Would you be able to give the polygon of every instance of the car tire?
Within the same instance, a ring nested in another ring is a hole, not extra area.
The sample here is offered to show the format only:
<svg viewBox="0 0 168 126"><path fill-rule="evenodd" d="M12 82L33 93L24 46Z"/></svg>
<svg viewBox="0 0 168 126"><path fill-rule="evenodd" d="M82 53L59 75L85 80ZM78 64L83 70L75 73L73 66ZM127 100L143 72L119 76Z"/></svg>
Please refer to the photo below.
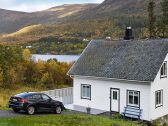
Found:
<svg viewBox="0 0 168 126"><path fill-rule="evenodd" d="M55 113L57 114L61 114L62 113L62 109L61 106L57 106L55 109Z"/></svg>
<svg viewBox="0 0 168 126"><path fill-rule="evenodd" d="M16 114L17 113L21 110L13 108L13 110Z"/></svg>
<svg viewBox="0 0 168 126"><path fill-rule="evenodd" d="M33 106L29 106L27 109L27 113L30 115L34 115L35 113L35 107Z"/></svg>

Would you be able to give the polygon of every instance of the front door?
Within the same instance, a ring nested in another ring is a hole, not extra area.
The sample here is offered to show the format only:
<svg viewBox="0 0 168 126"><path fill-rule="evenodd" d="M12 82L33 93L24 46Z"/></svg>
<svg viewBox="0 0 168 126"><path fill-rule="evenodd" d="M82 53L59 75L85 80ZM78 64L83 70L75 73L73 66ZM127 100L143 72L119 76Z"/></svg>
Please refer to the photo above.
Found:
<svg viewBox="0 0 168 126"><path fill-rule="evenodd" d="M111 88L110 92L111 98L110 96L110 101L111 105L110 103L111 107L111 110L109 111L119 112L120 102L120 90L115 88Z"/></svg>

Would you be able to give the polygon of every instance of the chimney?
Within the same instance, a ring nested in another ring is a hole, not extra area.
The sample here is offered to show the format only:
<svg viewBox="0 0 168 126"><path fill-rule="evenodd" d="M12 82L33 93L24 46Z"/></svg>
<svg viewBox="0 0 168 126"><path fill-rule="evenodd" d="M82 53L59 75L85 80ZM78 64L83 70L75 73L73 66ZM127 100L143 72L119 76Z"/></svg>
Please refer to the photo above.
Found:
<svg viewBox="0 0 168 126"><path fill-rule="evenodd" d="M125 31L124 41L125 40L129 40L134 39L133 35L132 34L132 28L131 27L127 27Z"/></svg>

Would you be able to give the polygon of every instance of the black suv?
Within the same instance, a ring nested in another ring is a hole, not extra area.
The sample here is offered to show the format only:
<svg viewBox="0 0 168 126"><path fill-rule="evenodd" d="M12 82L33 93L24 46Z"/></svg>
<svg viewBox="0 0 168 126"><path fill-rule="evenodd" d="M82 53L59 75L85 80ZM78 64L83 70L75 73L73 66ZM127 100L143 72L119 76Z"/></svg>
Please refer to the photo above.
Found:
<svg viewBox="0 0 168 126"><path fill-rule="evenodd" d="M9 103L9 108L12 108L14 112L20 112L18 111L23 110L27 112L28 114L33 115L35 112L40 111L50 112L52 111L58 114L62 114L60 113L65 109L63 104L61 103L63 102L56 101L52 99L47 95L43 93L28 92L24 93L18 94L10 98Z"/></svg>

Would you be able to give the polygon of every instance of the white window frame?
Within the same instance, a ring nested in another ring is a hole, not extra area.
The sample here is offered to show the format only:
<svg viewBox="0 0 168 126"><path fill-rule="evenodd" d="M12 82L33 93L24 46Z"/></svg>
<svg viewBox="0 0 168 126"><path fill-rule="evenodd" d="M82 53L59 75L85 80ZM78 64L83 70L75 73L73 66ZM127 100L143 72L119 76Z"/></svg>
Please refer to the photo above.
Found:
<svg viewBox="0 0 168 126"><path fill-rule="evenodd" d="M131 90L127 90L127 105L129 106L138 107L139 109L140 105L140 91ZM138 95L138 104L135 104L134 101L135 93L139 94ZM132 104L128 102L131 101L129 99L129 94L132 93L133 93L133 103Z"/></svg>
<svg viewBox="0 0 168 126"><path fill-rule="evenodd" d="M163 90L159 90L155 91L155 107L157 108L163 106ZM158 98L158 99L157 100L157 98Z"/></svg>
<svg viewBox="0 0 168 126"><path fill-rule="evenodd" d="M163 78L167 77L167 63L168 62L164 61L161 67L160 72L160 77ZM163 68L163 72L162 74L162 70Z"/></svg>
<svg viewBox="0 0 168 126"><path fill-rule="evenodd" d="M81 99L86 99L91 100L91 85L85 84L81 84Z"/></svg>

